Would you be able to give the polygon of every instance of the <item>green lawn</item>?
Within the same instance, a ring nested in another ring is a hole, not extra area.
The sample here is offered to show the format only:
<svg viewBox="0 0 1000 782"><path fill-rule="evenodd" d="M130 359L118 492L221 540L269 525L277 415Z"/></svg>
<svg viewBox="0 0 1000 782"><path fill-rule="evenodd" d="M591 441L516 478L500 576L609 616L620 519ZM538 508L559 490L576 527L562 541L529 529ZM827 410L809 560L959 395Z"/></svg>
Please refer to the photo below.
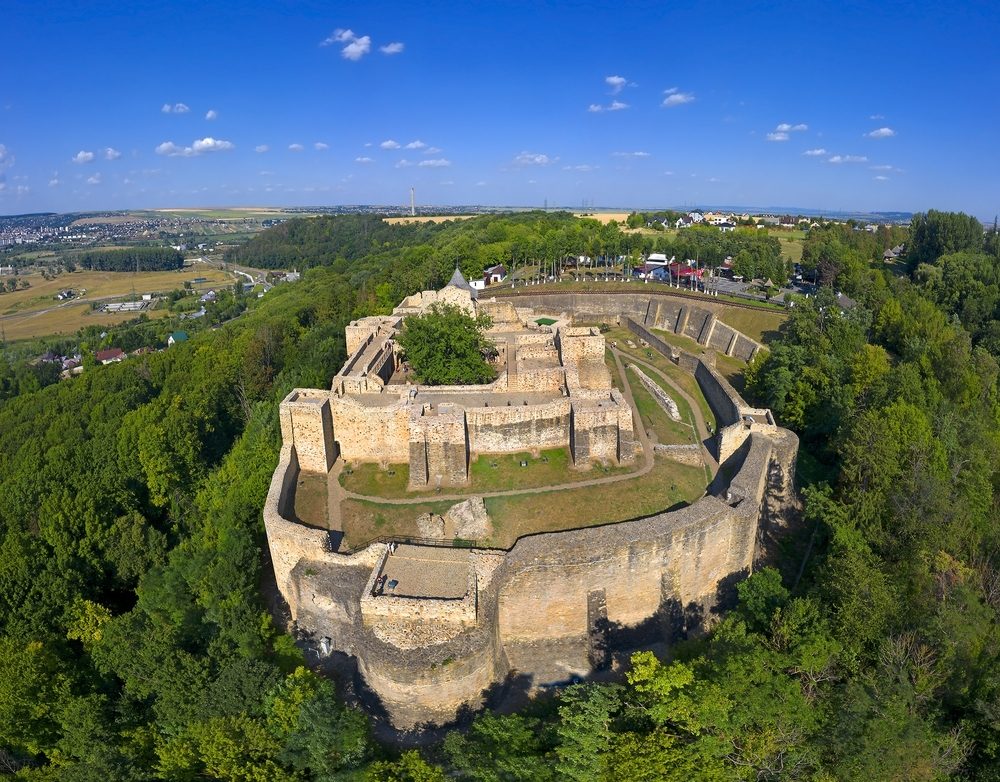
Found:
<svg viewBox="0 0 1000 782"><path fill-rule="evenodd" d="M494 525L494 536L480 544L509 549L518 538L526 534L591 526L650 515L682 503L691 503L703 495L706 483L705 467L684 465L658 455L653 468L647 475L608 485L600 485L486 499L486 505ZM425 512L444 514L454 502L442 501L403 505L393 505L366 501L346 500L341 503L341 514L347 547L355 549L380 536L417 537L416 517ZM597 469L591 472L591 477L604 474Z"/></svg>
<svg viewBox="0 0 1000 782"><path fill-rule="evenodd" d="M718 313L718 319L752 339L766 344L778 337L780 327L787 319L787 313L762 310L756 309L752 310L740 308L726 308Z"/></svg>
<svg viewBox="0 0 1000 782"><path fill-rule="evenodd" d="M653 348L643 348L638 344L636 335L623 328L614 328L604 336L609 342L613 340L617 342L617 347L623 354L640 359L654 366L661 371L696 401L706 422L715 427L715 418L694 377L677 366L669 359ZM637 348L629 348L625 340L631 340ZM683 400L678 399L676 394L671 394L679 404ZM669 386L663 386L670 393ZM699 345L699 353L702 352Z"/></svg>
<svg viewBox="0 0 1000 782"><path fill-rule="evenodd" d="M658 443L668 445L676 445L696 443L695 429L691 425L672 420L639 379L632 368L626 370L634 399L640 415L647 430L652 430ZM671 395L677 403L682 418L691 421L690 409L682 399L678 399L676 392ZM664 389L669 395L671 390L663 384ZM648 375L655 380L653 374Z"/></svg>
<svg viewBox="0 0 1000 782"><path fill-rule="evenodd" d="M477 494L579 482L599 475L627 473L636 469L635 465L598 467L587 469L577 469L572 465L568 448L543 449L536 458L529 452L493 455L480 455L470 464L470 485L462 487L446 487L442 491L451 494ZM345 469L340 478L340 483L345 489L361 495L391 498L400 498L425 496L431 499L438 493L434 488L418 491L408 491L409 469L407 464L393 464L384 469L373 463L353 464L349 472Z"/></svg>
<svg viewBox="0 0 1000 782"><path fill-rule="evenodd" d="M492 498L486 500L487 509L494 523L493 545L507 549L520 537L527 534L591 526L636 518L662 511L680 503L691 503L704 494L706 475L704 467L684 465L657 455L653 470L647 475L619 483L537 494Z"/></svg>

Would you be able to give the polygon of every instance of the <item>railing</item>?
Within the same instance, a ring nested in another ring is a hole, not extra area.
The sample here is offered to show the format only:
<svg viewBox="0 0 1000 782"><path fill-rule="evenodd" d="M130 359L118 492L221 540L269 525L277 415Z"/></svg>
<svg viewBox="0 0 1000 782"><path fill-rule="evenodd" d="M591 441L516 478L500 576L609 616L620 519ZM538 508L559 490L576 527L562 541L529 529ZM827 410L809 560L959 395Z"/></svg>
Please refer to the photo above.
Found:
<svg viewBox="0 0 1000 782"><path fill-rule="evenodd" d="M444 539L405 535L391 536L378 536L350 547L340 545L343 539L342 533L331 532L327 537L324 546L325 550L335 553L352 554L362 550L373 544L387 544L391 543L446 548L505 550L497 547L488 545L484 542L472 539Z"/></svg>

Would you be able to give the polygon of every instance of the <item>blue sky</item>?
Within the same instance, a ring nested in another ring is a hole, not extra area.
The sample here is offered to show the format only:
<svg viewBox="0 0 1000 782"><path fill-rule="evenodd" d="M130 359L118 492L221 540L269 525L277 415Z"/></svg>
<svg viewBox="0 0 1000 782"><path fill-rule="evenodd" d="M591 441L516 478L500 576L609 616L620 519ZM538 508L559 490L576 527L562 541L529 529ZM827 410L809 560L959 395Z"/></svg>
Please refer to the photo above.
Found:
<svg viewBox="0 0 1000 782"><path fill-rule="evenodd" d="M635 207L728 204L862 210L961 209L986 219L1000 211L1000 45L1000 8L994 3L738 3L491 3L185 2L83 3L7 1L0 13L0 213L220 205L402 204L413 185L418 203Z"/></svg>

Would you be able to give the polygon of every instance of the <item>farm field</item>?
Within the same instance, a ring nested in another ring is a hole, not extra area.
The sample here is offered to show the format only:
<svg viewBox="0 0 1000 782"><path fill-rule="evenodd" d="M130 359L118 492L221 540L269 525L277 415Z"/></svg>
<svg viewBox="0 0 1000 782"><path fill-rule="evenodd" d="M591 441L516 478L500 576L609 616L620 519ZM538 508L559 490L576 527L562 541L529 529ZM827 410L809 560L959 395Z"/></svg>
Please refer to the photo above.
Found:
<svg viewBox="0 0 1000 782"><path fill-rule="evenodd" d="M197 264L177 271L128 273L124 272L78 271L61 274L47 281L38 273L24 277L32 284L30 288L0 294L0 322L9 341L58 334L70 334L87 325L119 323L136 317L135 313L106 313L91 311L90 302L130 296L134 286L135 293L166 293L188 282L197 290L228 285L235 279L231 274L204 264ZM86 292L78 298L65 302L56 301L55 295L66 289ZM167 311L148 310L146 314L153 318L165 316ZM206 278L204 283L192 283L195 278Z"/></svg>

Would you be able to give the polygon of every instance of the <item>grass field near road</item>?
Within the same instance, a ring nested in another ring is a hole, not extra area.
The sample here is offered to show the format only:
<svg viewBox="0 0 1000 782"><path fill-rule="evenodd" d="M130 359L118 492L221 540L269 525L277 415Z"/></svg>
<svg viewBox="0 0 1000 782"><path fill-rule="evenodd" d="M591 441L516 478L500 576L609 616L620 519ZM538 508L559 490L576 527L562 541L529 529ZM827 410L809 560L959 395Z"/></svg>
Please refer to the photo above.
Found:
<svg viewBox="0 0 1000 782"><path fill-rule="evenodd" d="M31 283L30 288L0 294L0 317L7 339L16 340L58 334L70 334L87 325L109 325L136 318L136 313L113 314L92 311L89 302L106 297L130 296L133 288L138 296L144 293L166 293L198 278L205 278L205 282L192 285L197 290L222 287L232 284L234 276L205 264L196 264L181 270L157 272L107 272L82 270L63 274L47 280L38 273L23 277ZM79 295L85 290L81 301L59 302L55 297L61 290L71 289ZM148 310L147 314L153 318L165 315L166 311Z"/></svg>
<svg viewBox="0 0 1000 782"><path fill-rule="evenodd" d="M781 312L753 309L735 308L725 308L716 314L718 319L752 339L765 344L777 338L780 326L787 320L787 313Z"/></svg>

